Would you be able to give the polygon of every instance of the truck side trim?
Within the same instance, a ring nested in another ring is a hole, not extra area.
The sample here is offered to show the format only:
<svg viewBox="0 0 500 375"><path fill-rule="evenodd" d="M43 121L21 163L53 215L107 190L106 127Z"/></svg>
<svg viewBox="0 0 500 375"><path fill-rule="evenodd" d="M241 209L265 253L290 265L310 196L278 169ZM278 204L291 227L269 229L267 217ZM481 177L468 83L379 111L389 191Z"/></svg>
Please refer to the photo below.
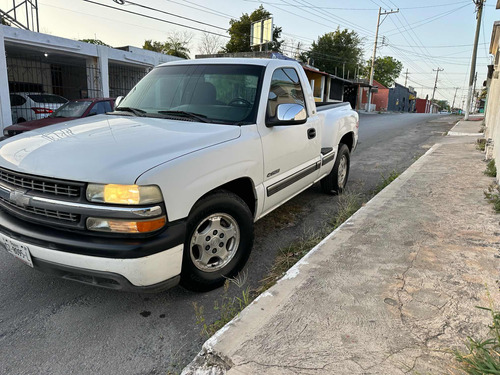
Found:
<svg viewBox="0 0 500 375"><path fill-rule="evenodd" d="M267 197L271 196L275 194L296 182L307 176L320 168L320 163L315 163L297 172L292 175L287 177L282 180L275 183L267 188Z"/></svg>
<svg viewBox="0 0 500 375"><path fill-rule="evenodd" d="M323 157L322 161L322 165L324 165L328 163L333 161L335 158L335 152L331 152L331 153L324 157Z"/></svg>

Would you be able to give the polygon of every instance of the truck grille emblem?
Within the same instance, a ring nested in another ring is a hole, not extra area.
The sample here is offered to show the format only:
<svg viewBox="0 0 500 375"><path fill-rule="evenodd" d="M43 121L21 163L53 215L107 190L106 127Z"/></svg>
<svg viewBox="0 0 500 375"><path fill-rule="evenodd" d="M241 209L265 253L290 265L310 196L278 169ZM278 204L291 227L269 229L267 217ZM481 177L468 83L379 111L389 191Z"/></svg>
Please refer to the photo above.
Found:
<svg viewBox="0 0 500 375"><path fill-rule="evenodd" d="M12 191L11 190L9 198L10 202L16 205L24 208L25 207L29 205L30 198L27 196L25 194L27 190L16 189Z"/></svg>

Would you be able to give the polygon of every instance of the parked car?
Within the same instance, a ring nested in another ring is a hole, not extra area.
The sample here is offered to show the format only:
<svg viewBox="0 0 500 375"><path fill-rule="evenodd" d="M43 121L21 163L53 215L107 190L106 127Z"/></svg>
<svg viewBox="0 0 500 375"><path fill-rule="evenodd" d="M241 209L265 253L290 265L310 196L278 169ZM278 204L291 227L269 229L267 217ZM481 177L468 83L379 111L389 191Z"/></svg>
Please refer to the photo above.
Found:
<svg viewBox="0 0 500 375"><path fill-rule="evenodd" d="M10 97L12 117L13 124L45 118L51 114L62 105L69 101L65 98L58 95L43 93L34 93L20 92L18 93L11 93Z"/></svg>
<svg viewBox="0 0 500 375"><path fill-rule="evenodd" d="M7 137L50 125L99 114L102 114L113 111L115 98L92 98L90 99L82 99L70 101L60 107L47 117L39 120L28 121L12 125L5 128L3 132L4 136Z"/></svg>
<svg viewBox="0 0 500 375"><path fill-rule="evenodd" d="M322 191L328 194L344 192L349 174L350 156L357 145L359 118L348 102L316 107L309 81L302 67L297 62L277 59L218 59L173 61L155 68L133 88L111 113L35 130L0 142L0 245L31 267L72 280L114 289L145 291L159 291L180 283L190 289L205 290L217 287L238 273L246 263L253 245L254 223L316 182L320 182Z"/></svg>

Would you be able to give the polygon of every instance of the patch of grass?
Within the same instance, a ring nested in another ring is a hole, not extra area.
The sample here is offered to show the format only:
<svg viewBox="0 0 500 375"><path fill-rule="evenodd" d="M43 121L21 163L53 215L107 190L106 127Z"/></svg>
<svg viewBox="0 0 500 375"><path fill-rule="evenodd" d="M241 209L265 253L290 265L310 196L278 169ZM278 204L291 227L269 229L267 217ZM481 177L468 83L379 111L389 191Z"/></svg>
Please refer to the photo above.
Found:
<svg viewBox="0 0 500 375"><path fill-rule="evenodd" d="M264 227L274 229L283 229L295 225L298 218L306 209L303 204L298 203L294 201L289 201L275 210L271 213L263 218L262 221Z"/></svg>
<svg viewBox="0 0 500 375"><path fill-rule="evenodd" d="M326 219L326 223L324 227L316 231L304 231L301 237L290 245L286 247L279 249L278 254L272 267L267 276L261 282L261 286L256 290L259 295L271 287L295 264L325 237L332 231L338 227L356 212L362 205L361 199L358 193L346 192L338 197L338 205L337 212Z"/></svg>
<svg viewBox="0 0 500 375"><path fill-rule="evenodd" d="M488 293L490 301L490 308L478 307L477 308L488 311L491 315L492 323L489 327L490 331L487 337L483 339L476 339L469 337L467 345L468 353L463 353L458 350L454 351L455 358L458 362L461 370L468 374L473 375L500 374L500 312L494 309L490 294Z"/></svg>
<svg viewBox="0 0 500 375"><path fill-rule="evenodd" d="M224 284L223 294L220 300L216 300L214 303L213 309L219 312L219 318L214 322L210 324L207 324L204 312L205 312L204 305L199 305L195 302L193 303L196 319L196 323L202 327L201 332L202 336L209 338L221 328L235 317L247 306L254 300L248 286L244 288L246 283L247 275L246 273L241 273L236 278L227 280ZM231 283L242 289L240 295L232 297L228 295L229 288Z"/></svg>
<svg viewBox="0 0 500 375"><path fill-rule="evenodd" d="M496 177L497 173L497 171L494 158L493 160L492 158L487 164L486 170L483 173L490 177Z"/></svg>
<svg viewBox="0 0 500 375"><path fill-rule="evenodd" d="M493 184L488 187L488 190L484 192L485 198L486 199L487 199L489 203L493 204L493 209L494 207L495 212L500 213L500 189L499 185L495 184Z"/></svg>
<svg viewBox="0 0 500 375"><path fill-rule="evenodd" d="M485 151L486 139L482 138L476 140L476 149L480 151Z"/></svg>
<svg viewBox="0 0 500 375"><path fill-rule="evenodd" d="M381 181L376 187L373 194L374 195L378 194L381 191L398 177L399 177L400 173L395 170L393 170L388 174L387 178L384 174L381 174Z"/></svg>

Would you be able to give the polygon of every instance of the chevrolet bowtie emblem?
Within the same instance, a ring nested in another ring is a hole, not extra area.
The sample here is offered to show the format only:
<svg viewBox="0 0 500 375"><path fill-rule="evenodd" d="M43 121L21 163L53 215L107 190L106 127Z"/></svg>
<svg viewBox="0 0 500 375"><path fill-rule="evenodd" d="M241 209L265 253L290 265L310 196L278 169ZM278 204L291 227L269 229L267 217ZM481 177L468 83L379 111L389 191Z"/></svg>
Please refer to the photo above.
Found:
<svg viewBox="0 0 500 375"><path fill-rule="evenodd" d="M25 207L29 205L30 197L24 194L28 191L26 190L17 189L12 191L11 190L9 198L10 202L16 205L21 207Z"/></svg>

